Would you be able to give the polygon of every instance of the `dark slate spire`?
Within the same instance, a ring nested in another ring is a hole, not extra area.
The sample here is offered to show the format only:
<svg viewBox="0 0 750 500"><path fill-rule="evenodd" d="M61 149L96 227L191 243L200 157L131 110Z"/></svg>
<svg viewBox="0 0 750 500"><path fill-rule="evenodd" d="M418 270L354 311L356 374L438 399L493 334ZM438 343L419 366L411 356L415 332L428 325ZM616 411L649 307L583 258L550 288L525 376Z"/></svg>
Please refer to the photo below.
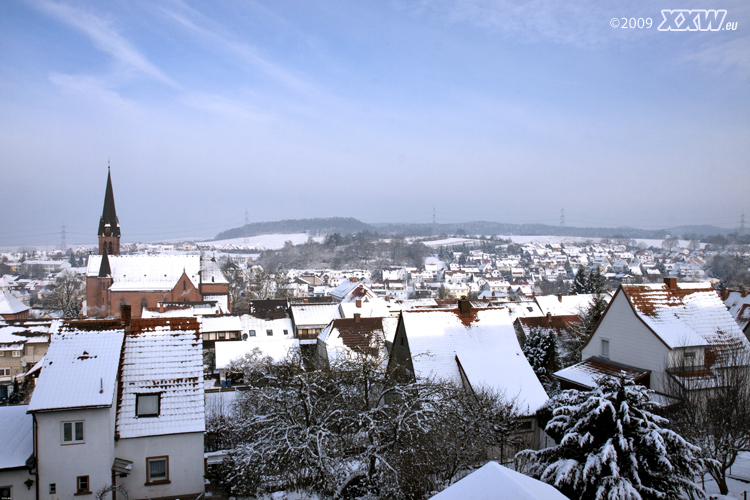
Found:
<svg viewBox="0 0 750 500"><path fill-rule="evenodd" d="M105 245L102 255L100 267L98 275L99 278L105 278L111 276L111 270L106 246Z"/></svg>
<svg viewBox="0 0 750 500"><path fill-rule="evenodd" d="M116 214L114 198L111 180L111 173L108 166L108 174L103 211L100 221L98 233L99 236L110 237L120 237L120 231L119 222Z"/></svg>

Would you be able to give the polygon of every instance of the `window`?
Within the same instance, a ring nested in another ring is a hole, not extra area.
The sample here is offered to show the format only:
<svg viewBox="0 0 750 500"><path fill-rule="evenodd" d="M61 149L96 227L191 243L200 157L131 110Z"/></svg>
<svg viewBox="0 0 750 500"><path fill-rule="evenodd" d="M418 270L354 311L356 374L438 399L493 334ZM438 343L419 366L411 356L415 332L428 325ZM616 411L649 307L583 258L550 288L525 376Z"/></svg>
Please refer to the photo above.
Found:
<svg viewBox="0 0 750 500"><path fill-rule="evenodd" d="M160 394L140 394L136 395L136 417L155 417L159 416L160 406Z"/></svg>
<svg viewBox="0 0 750 500"><path fill-rule="evenodd" d="M604 357L609 358L610 355L609 350L609 340L606 340L602 339L601 344L601 355Z"/></svg>
<svg viewBox="0 0 750 500"><path fill-rule="evenodd" d="M89 487L89 476L77 476L77 482L76 495L87 494L91 494Z"/></svg>
<svg viewBox="0 0 750 500"><path fill-rule="evenodd" d="M22 351L20 350L13 350L12 353L12 357L21 357L22 355Z"/></svg>
<svg viewBox="0 0 750 500"><path fill-rule="evenodd" d="M142 311L147 308L147 300L145 297L141 299L141 311Z"/></svg>
<svg viewBox="0 0 750 500"><path fill-rule="evenodd" d="M253 337L257 335L256 334L255 330L249 330L249 336Z"/></svg>
<svg viewBox="0 0 750 500"><path fill-rule="evenodd" d="M266 330L267 336L271 336L273 335L273 331L269 329L270 330Z"/></svg>
<svg viewBox="0 0 750 500"><path fill-rule="evenodd" d="M694 360L695 358L695 352L686 352L684 353L684 357L685 359Z"/></svg>
<svg viewBox="0 0 750 500"><path fill-rule="evenodd" d="M69 444L84 443L84 431L83 433L84 421L78 421L74 422L62 422L62 440L63 444Z"/></svg>
<svg viewBox="0 0 750 500"><path fill-rule="evenodd" d="M183 290L186 290L186 281L184 281L182 282Z"/></svg>
<svg viewBox="0 0 750 500"><path fill-rule="evenodd" d="M11 486L0 486L0 500L10 500L12 499L11 492Z"/></svg>
<svg viewBox="0 0 750 500"><path fill-rule="evenodd" d="M49 486L49 494L56 494L56 483L50 483Z"/></svg>
<svg viewBox="0 0 750 500"><path fill-rule="evenodd" d="M147 484L169 483L168 464L168 457L163 456L161 457L155 457L147 458Z"/></svg>
<svg viewBox="0 0 750 500"><path fill-rule="evenodd" d="M11 376L11 369L9 368L0 368L0 376Z"/></svg>
<svg viewBox="0 0 750 500"><path fill-rule="evenodd" d="M283 332L284 335L288 335L288 333L289 333L287 329L284 329Z"/></svg>

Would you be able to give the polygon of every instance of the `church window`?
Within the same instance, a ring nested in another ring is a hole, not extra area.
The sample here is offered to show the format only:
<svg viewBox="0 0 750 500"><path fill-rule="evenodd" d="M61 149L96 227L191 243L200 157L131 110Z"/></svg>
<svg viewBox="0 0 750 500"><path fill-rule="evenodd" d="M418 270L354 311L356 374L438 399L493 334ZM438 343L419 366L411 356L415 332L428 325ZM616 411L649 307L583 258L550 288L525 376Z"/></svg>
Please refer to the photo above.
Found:
<svg viewBox="0 0 750 500"><path fill-rule="evenodd" d="M141 310L143 311L147 306L147 300L144 296L141 300Z"/></svg>
<svg viewBox="0 0 750 500"><path fill-rule="evenodd" d="M183 288L183 290L186 290L186 281L184 281L182 282Z"/></svg>
<svg viewBox="0 0 750 500"><path fill-rule="evenodd" d="M112 242L109 242L108 245L109 248L108 249L109 254L111 254L113 253L113 249Z"/></svg>

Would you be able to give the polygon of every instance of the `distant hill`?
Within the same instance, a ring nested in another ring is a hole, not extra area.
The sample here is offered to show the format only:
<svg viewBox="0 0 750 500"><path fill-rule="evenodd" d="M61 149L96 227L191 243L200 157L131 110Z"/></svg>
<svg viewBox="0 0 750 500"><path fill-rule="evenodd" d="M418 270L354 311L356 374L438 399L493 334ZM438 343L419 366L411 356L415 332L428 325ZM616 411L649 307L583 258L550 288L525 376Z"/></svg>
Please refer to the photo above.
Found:
<svg viewBox="0 0 750 500"><path fill-rule="evenodd" d="M375 231L374 227L353 218L333 217L331 218L299 219L252 223L244 226L223 231L216 236L214 240L219 240L268 234L279 234L308 233L312 235L322 235L335 233L348 234L365 231Z"/></svg>
<svg viewBox="0 0 750 500"><path fill-rule="evenodd" d="M669 236L686 238L725 235L736 231L709 225L681 226L654 230L625 227L606 228L602 227L566 227L542 224L513 224L484 221L474 221L462 223L440 224L375 223L368 224L353 218L333 217L329 218L299 219L253 223L221 232L215 238L216 240L272 234L308 233L312 235L323 235L335 233L348 234L365 231L375 232L386 235L425 236L444 234L453 235L461 231L469 235L492 235L567 236L588 237L662 239Z"/></svg>

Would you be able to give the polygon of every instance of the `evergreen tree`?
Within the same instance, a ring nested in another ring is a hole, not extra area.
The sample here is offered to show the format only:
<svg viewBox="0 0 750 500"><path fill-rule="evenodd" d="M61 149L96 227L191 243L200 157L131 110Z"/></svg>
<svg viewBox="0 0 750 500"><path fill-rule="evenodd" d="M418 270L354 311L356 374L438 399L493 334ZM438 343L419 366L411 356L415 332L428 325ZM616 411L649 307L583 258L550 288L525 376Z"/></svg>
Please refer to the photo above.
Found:
<svg viewBox="0 0 750 500"><path fill-rule="evenodd" d="M652 413L653 405L650 401L650 391L629 381L608 378L601 381L599 386L591 392L566 391L551 399L552 418L546 425L546 432L561 444L540 451L526 450L517 455L526 474L554 486L571 499L663 499L667 500L698 497L705 498L705 494L694 481L694 477L702 472L702 463L698 456L700 449L690 444L679 435L664 427L669 421Z"/></svg>
<svg viewBox="0 0 750 500"><path fill-rule="evenodd" d="M557 369L557 362L556 357L557 349L555 333L551 329L535 327L530 330L523 347L523 351L529 363L548 394L556 393L559 385L557 381L552 375Z"/></svg>
<svg viewBox="0 0 750 500"><path fill-rule="evenodd" d="M587 283L588 283L586 274L584 266L579 266L578 270L576 274L571 288L571 292L575 294L583 294L587 293Z"/></svg>

